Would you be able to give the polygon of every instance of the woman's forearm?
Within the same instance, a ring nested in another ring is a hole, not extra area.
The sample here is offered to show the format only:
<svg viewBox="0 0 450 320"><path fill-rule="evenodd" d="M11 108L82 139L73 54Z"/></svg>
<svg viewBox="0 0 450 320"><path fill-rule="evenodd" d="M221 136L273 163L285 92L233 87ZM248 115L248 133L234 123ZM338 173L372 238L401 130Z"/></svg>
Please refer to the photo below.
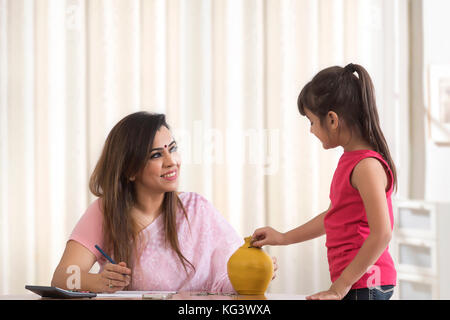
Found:
<svg viewBox="0 0 450 320"><path fill-rule="evenodd" d="M325 230L323 222L324 222L324 217L328 210L323 212L306 223L296 228L285 233L283 238L284 238L283 244L286 245L297 243L313 239L322 235L325 234Z"/></svg>
<svg viewBox="0 0 450 320"><path fill-rule="evenodd" d="M70 272L67 273L63 270L59 268L55 272L51 281L51 285L62 289L69 290L79 290L84 291L99 292L100 274L83 271L76 270L76 268Z"/></svg>

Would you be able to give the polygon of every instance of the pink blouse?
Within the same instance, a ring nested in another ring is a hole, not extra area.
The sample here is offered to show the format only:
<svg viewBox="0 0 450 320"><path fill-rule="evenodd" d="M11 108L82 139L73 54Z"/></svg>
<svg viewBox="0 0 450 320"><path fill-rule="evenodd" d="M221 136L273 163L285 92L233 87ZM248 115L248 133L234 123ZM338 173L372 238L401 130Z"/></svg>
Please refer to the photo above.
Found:
<svg viewBox="0 0 450 320"><path fill-rule="evenodd" d="M187 274L178 256L165 241L162 215L158 216L152 223L142 230L140 236L146 240L142 253L132 268L132 281L128 290L185 291L197 291L235 293L227 275L227 262L231 255L244 243L243 239L214 207L210 202L197 193L187 192L179 195L188 215L188 221L184 216L181 210L178 210L176 220L180 252L194 265L195 271L186 263ZM103 247L102 223L103 219L98 198L88 208L75 227L69 239L79 242L95 255L102 270L107 261L103 257L95 248L95 244Z"/></svg>

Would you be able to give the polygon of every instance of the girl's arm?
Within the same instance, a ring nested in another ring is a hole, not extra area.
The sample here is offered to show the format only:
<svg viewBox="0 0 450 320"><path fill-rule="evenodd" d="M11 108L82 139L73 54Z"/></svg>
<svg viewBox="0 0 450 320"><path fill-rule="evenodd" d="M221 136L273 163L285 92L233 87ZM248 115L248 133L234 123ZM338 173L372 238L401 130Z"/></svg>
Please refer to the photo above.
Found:
<svg viewBox="0 0 450 320"><path fill-rule="evenodd" d="M376 262L388 245L392 234L388 208L385 190L388 183L386 173L381 163L376 158L365 158L356 165L351 178L352 185L358 190L363 201L370 230L370 234L366 239L359 251L352 261L343 271L340 276L332 285L329 290L313 295L307 298L314 299L342 299L348 292L353 284L357 281L367 272L368 268Z"/></svg>
<svg viewBox="0 0 450 320"><path fill-rule="evenodd" d="M106 264L103 271L97 274L89 272L96 260L95 255L82 245L75 241L71 240L67 242L66 247L60 262L57 267L52 278L51 285L64 289L74 290L75 289L84 291L99 292L113 292L121 290L129 284L131 271L123 262L116 264ZM108 287L111 281L112 288Z"/></svg>
<svg viewBox="0 0 450 320"><path fill-rule="evenodd" d="M284 233L284 239L283 244L287 245L301 242L309 240L316 238L325 234L324 219L325 216L331 207L331 202L327 210L321 213L315 217L304 224L294 229Z"/></svg>
<svg viewBox="0 0 450 320"><path fill-rule="evenodd" d="M301 242L313 239L322 235L325 234L324 222L324 217L331 207L331 203L329 208L304 224L285 233L281 233L270 227L265 227L256 229L252 237L253 238L252 245L258 247L265 245L287 245Z"/></svg>

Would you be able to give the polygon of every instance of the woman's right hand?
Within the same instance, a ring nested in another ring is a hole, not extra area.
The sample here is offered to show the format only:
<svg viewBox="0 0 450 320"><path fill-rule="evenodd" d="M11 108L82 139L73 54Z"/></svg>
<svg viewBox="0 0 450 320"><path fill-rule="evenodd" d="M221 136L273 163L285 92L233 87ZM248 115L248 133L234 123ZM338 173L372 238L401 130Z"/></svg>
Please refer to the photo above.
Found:
<svg viewBox="0 0 450 320"><path fill-rule="evenodd" d="M279 232L274 229L270 227L264 227L256 230L254 232L252 236L251 245L257 247L261 247L265 245L283 245L284 243L284 234Z"/></svg>
<svg viewBox="0 0 450 320"><path fill-rule="evenodd" d="M131 270L127 267L125 262L121 262L118 264L114 264L108 263L104 266L103 271L99 274L99 278L97 292L106 292L111 293L122 290L130 284L131 278Z"/></svg>

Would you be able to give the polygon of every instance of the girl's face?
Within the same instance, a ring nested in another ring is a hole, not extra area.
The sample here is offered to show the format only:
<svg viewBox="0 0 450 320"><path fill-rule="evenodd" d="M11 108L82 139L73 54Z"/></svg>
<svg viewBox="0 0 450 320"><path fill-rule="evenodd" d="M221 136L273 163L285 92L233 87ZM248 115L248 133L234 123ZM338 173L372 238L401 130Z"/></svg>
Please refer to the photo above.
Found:
<svg viewBox="0 0 450 320"><path fill-rule="evenodd" d="M336 114L332 111L333 115L327 116L324 122L323 127L320 123L320 119L309 110L310 109L305 108L305 115L309 120L311 125L310 128L310 132L316 136L322 143L324 149L328 149L333 148L339 146L337 139L336 134L332 134L337 127L337 119L333 118Z"/></svg>
<svg viewBox="0 0 450 320"><path fill-rule="evenodd" d="M163 125L157 132L155 136L149 158L144 168L135 178L137 191L142 190L152 193L162 193L176 191L179 185L180 157L177 151L177 145L168 129Z"/></svg>

